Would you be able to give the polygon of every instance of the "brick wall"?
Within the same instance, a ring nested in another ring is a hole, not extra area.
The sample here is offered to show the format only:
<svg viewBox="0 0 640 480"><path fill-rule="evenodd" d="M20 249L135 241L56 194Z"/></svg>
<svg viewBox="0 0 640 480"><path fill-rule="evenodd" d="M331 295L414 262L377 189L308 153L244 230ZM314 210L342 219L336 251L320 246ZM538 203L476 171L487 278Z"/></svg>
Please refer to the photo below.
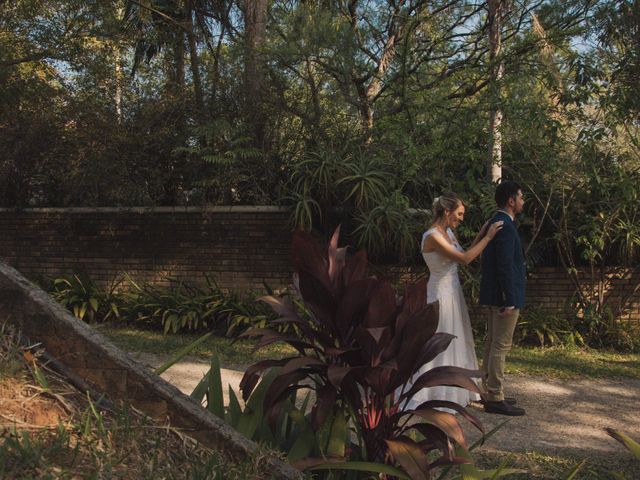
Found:
<svg viewBox="0 0 640 480"><path fill-rule="evenodd" d="M537 309L561 315L566 313L570 314L575 311L576 301L576 288L572 279L562 267L540 267L534 271L530 273L527 280L526 301L527 309ZM606 276L604 284L605 301L615 310L622 305L620 320L638 323L640 319L640 271L633 274L627 269L612 269ZM399 284L415 281L422 276L428 276L428 270L420 265L411 267L390 267L374 269L374 273L385 275L393 282ZM486 315L483 308L468 300L468 304L471 316L474 321L483 321ZM583 270L579 272L579 278L584 279L585 284L589 277L589 271ZM583 290L586 288L583 282Z"/></svg>
<svg viewBox="0 0 640 480"><path fill-rule="evenodd" d="M161 284L167 276L190 281L202 281L205 274L215 278L221 287L240 289L263 289L262 281L272 285L284 285L290 282L291 268L289 257L290 234L289 213L284 208L266 207L158 208L93 208L0 210L0 257L30 278L45 276L54 277L62 273L85 271L98 283L107 284L124 272L129 273L135 280Z"/></svg>
<svg viewBox="0 0 640 480"><path fill-rule="evenodd" d="M75 271L85 271L98 282L106 284L126 271L136 280L162 284L167 276L190 281L203 281L204 274L212 275L223 288L263 290L263 281L274 287L290 284L291 268L289 253L291 233L288 210L278 207L264 206L260 207L161 208L95 208L0 210L0 257L29 277L54 276ZM561 268L544 267L533 272L528 279L527 303L550 311L561 312L569 306L576 290L570 278ZM620 302L640 281L640 275L633 276L624 271L610 273L609 301ZM426 267L372 267L374 273L387 275L392 281L405 282L426 274ZM624 319L640 321L640 292L635 292L623 315Z"/></svg>

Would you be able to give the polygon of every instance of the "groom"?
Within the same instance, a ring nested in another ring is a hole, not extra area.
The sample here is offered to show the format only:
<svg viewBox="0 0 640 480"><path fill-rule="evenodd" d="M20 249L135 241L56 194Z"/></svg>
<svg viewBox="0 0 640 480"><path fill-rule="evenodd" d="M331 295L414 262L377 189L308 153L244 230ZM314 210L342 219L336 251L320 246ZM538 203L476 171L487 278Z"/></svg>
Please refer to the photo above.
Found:
<svg viewBox="0 0 640 480"><path fill-rule="evenodd" d="M504 181L497 186L495 193L495 200L499 209L490 222L503 221L503 227L488 245L482 256L482 274L480 288L480 304L489 306L489 316L482 368L485 374L485 387L488 393L484 408L485 412L514 416L525 415L525 410L515 405L515 399L504 396L503 385L504 380L505 358L511 348L512 340L520 309L524 306L525 288L525 261L520 239L514 222L516 215L523 210L524 201L521 186L512 181Z"/></svg>

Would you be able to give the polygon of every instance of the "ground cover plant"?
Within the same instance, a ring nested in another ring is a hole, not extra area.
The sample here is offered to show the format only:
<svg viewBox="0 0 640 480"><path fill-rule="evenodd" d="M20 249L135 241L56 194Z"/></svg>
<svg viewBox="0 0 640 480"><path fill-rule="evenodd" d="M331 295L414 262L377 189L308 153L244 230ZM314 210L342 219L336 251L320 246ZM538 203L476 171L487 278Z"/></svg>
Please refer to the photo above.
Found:
<svg viewBox="0 0 640 480"><path fill-rule="evenodd" d="M78 391L65 380L42 364L38 352L22 347L14 330L3 321L0 325L0 478L32 478L55 479L96 478L174 479L181 478L216 480L231 479L261 479L270 477L261 466L261 458L269 452L260 453L245 461L232 462L218 453L203 447L168 424L152 421L133 408L112 405Z"/></svg>
<svg viewBox="0 0 640 480"><path fill-rule="evenodd" d="M137 282L127 274L111 282L110 286L105 288L100 287L86 274L74 274L76 273L40 282L50 295L71 312L75 317L90 323L119 323L158 329L166 333L213 331L221 335L237 335L250 326L264 327L275 316L269 308L253 301L250 294L245 298L234 292L221 289L211 277L205 276L202 283L180 281L168 277L166 286L158 286L145 282Z"/></svg>

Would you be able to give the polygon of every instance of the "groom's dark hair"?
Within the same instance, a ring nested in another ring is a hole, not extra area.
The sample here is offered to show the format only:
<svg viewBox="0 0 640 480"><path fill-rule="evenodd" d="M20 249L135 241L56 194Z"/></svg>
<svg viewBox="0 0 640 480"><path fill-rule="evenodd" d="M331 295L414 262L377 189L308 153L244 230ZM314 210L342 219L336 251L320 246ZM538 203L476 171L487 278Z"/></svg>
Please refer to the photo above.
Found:
<svg viewBox="0 0 640 480"><path fill-rule="evenodd" d="M497 206L501 208L506 206L510 198L514 198L517 196L518 192L522 190L522 188L517 182L511 181L504 181L496 187L495 194L495 199Z"/></svg>

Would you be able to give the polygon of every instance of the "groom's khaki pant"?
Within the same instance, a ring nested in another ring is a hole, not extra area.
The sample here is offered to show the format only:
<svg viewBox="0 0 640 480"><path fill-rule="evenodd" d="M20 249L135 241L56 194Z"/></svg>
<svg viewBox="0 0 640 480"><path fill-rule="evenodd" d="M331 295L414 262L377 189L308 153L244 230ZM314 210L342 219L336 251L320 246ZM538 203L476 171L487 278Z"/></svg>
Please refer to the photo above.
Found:
<svg viewBox="0 0 640 480"><path fill-rule="evenodd" d="M488 401L500 401L504 400L503 382L504 382L505 359L511 348L513 336L519 313L519 309L514 309L510 311L505 315L499 315L499 307L490 307L487 334L485 342L482 369L485 374L484 385L487 392Z"/></svg>

